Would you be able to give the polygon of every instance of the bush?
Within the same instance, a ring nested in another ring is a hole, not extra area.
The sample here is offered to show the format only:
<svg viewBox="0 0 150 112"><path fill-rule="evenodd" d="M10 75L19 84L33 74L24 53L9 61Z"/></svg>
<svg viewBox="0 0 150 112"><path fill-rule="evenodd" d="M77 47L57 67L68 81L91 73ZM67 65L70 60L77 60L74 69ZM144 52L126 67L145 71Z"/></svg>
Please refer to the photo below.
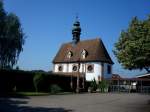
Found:
<svg viewBox="0 0 150 112"><path fill-rule="evenodd" d="M33 85L34 83L35 91L38 92L39 90L39 88L38 88L40 84L44 79L44 77L42 73L36 73L33 78Z"/></svg>
<svg viewBox="0 0 150 112"><path fill-rule="evenodd" d="M4 93L17 92L50 92L50 85L55 84L59 85L62 89L62 90L67 92L71 90L69 84L70 86L70 76L64 76L60 74L54 74L50 72L45 72L41 70L26 71L20 70L1 70L0 68L0 94ZM73 87L75 90L76 86L76 79L74 76L72 79L74 84Z"/></svg>
<svg viewBox="0 0 150 112"><path fill-rule="evenodd" d="M89 86L88 90L90 92L96 91L97 87L97 84L95 79L93 79L90 84L90 88Z"/></svg>
<svg viewBox="0 0 150 112"><path fill-rule="evenodd" d="M50 86L50 91L53 95L54 94L58 93L62 91L61 87L56 84L54 84Z"/></svg>
<svg viewBox="0 0 150 112"><path fill-rule="evenodd" d="M101 92L108 92L109 83L105 80L102 80L100 83L99 81L98 88Z"/></svg>

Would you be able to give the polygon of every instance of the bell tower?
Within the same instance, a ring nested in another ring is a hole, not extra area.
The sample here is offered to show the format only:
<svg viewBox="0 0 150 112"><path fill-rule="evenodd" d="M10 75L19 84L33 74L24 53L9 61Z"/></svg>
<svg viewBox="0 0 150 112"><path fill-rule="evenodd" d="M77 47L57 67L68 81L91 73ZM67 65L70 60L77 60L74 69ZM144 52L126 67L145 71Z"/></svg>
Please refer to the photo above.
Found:
<svg viewBox="0 0 150 112"><path fill-rule="evenodd" d="M78 19L78 16L77 16L75 21L73 25L72 31L73 39L72 39L74 44L77 44L80 40L80 36L81 32L80 23Z"/></svg>

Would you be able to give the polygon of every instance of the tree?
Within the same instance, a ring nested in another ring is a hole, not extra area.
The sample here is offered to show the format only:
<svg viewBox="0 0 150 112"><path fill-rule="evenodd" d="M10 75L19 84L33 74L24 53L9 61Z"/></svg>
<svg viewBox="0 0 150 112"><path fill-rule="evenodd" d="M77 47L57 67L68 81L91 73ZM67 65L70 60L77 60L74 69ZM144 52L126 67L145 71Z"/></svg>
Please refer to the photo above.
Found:
<svg viewBox="0 0 150 112"><path fill-rule="evenodd" d="M0 68L4 69L5 68L11 68L16 64L20 53L23 49L22 47L24 44L25 35L24 34L21 27L21 24L18 17L14 14L12 13L8 13L4 10L3 6L3 2L1 0L0 2Z"/></svg>
<svg viewBox="0 0 150 112"><path fill-rule="evenodd" d="M36 73L35 74L33 78L33 82L35 89L36 92L40 91L39 90L39 86L42 82L44 79L44 77L42 73L38 72Z"/></svg>
<svg viewBox="0 0 150 112"><path fill-rule="evenodd" d="M128 29L126 31L122 31L118 41L119 42L115 43L115 48L114 53L118 60L122 65L125 69L130 69L128 70L136 69L140 69L140 70L144 69L148 72L150 72L150 17L149 15L148 19L142 20L140 20L136 17L134 17L129 25Z"/></svg>

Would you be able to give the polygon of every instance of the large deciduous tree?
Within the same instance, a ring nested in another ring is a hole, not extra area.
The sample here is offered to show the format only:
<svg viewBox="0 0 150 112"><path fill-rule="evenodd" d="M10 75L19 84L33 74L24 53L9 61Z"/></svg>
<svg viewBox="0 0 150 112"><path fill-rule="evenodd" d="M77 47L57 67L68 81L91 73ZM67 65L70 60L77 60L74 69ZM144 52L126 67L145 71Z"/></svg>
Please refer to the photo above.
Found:
<svg viewBox="0 0 150 112"><path fill-rule="evenodd" d="M150 72L150 15L148 18L144 20L140 20L136 17L133 18L127 29L127 30L121 32L121 34L117 43L115 43L115 48L114 53L118 60L122 65L125 69L130 69L128 70L136 69L140 69L140 70L144 69L148 72Z"/></svg>
<svg viewBox="0 0 150 112"><path fill-rule="evenodd" d="M7 68L11 68L16 64L20 53L23 49L22 47L24 43L24 37L25 37L21 27L21 24L18 17L14 14L12 13L8 13L4 10L3 6L3 2L1 0L0 2L0 68L2 69Z"/></svg>

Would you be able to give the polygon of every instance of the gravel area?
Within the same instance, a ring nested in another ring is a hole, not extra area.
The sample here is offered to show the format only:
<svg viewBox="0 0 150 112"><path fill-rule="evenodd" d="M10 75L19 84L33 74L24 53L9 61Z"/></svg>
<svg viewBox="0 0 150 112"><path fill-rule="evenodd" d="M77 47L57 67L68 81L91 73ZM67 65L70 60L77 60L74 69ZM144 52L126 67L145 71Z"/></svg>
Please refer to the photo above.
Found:
<svg viewBox="0 0 150 112"><path fill-rule="evenodd" d="M60 95L40 96L22 97L18 97L14 98L10 97L5 98L1 97L0 100L0 112L150 112L150 95L146 94L141 94L133 93L129 94L123 93L108 93L104 94L100 93L93 93L89 94L84 93L86 94L80 94Z"/></svg>

